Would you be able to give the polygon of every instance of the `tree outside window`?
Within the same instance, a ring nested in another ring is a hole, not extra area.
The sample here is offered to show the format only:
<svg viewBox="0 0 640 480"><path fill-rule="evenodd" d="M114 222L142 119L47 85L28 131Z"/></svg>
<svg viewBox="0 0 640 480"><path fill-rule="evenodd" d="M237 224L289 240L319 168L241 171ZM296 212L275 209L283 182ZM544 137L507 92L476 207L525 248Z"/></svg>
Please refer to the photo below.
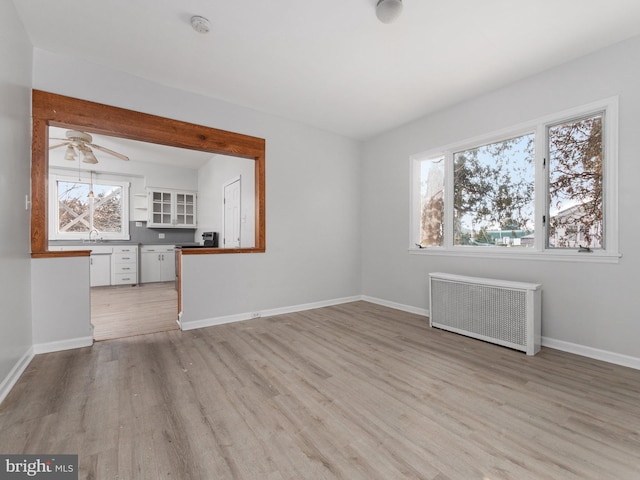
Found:
<svg viewBox="0 0 640 480"><path fill-rule="evenodd" d="M414 192L419 193L413 200L412 236L421 248L436 247L454 250L458 247L484 247L489 248L510 247L510 251L548 252L574 249L580 253L602 250L605 256L617 256L617 212L615 199L616 153L617 123L605 119L616 118L617 100L609 99L583 108L518 127L519 134L494 136L495 141L468 143L414 156ZM605 246L606 232L612 246Z"/></svg>
<svg viewBox="0 0 640 480"><path fill-rule="evenodd" d="M570 248L587 247L595 249L604 247L603 227L603 113L549 127L548 131L549 153L549 225L548 248Z"/></svg>
<svg viewBox="0 0 640 480"><path fill-rule="evenodd" d="M522 245L517 239L534 232L534 181L535 175L534 156L535 134L528 134L454 153L453 157L454 179L454 245L486 246L495 245Z"/></svg>
<svg viewBox="0 0 640 480"><path fill-rule="evenodd" d="M50 232L50 239L75 239L86 238L90 232L95 231L100 238L123 239L128 239L128 204L126 200L128 195L128 184L116 182L98 182L92 183L82 180L76 180L69 178L57 177L53 183L54 189L53 193L56 204L56 220Z"/></svg>

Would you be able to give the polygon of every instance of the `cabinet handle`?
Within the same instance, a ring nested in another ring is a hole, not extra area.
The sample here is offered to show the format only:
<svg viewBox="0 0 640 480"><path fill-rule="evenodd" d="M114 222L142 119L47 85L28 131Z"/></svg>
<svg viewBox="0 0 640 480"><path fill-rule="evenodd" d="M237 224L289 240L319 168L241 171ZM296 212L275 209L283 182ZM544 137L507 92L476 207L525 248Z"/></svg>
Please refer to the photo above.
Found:
<svg viewBox="0 0 640 480"><path fill-rule="evenodd" d="M122 257L122 260L130 260L130 257Z"/></svg>
<svg viewBox="0 0 640 480"><path fill-rule="evenodd" d="M130 270L130 268L128 267L123 267L122 270Z"/></svg>
<svg viewBox="0 0 640 480"><path fill-rule="evenodd" d="M162 254L162 261L164 261L164 254Z"/></svg>
<svg viewBox="0 0 640 480"><path fill-rule="evenodd" d="M161 255L159 253L158 257L158 260L161 261Z"/></svg>

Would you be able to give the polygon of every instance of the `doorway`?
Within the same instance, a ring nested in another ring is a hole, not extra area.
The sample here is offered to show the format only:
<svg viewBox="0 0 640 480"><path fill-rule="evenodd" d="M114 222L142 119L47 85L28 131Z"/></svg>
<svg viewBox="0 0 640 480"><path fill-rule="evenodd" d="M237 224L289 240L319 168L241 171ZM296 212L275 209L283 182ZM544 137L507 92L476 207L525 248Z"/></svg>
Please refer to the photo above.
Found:
<svg viewBox="0 0 640 480"><path fill-rule="evenodd" d="M107 340L180 329L177 322L177 291L175 287L175 282L158 282L132 286L127 285L91 287L91 321L94 327L93 337L95 341Z"/></svg>
<svg viewBox="0 0 640 480"><path fill-rule="evenodd" d="M223 201L224 203L224 223L223 248L239 248L241 244L241 177L237 177L228 183L224 185Z"/></svg>

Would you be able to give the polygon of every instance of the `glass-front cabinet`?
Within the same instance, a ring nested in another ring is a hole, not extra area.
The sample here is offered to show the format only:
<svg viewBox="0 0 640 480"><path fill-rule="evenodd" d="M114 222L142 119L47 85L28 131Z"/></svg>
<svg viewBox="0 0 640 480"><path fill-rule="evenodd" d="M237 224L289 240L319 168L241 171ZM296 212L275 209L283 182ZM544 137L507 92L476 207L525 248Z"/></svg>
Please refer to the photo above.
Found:
<svg viewBox="0 0 640 480"><path fill-rule="evenodd" d="M160 189L148 189L149 204L148 209L149 215L147 227L166 228L196 228L197 224L196 206L197 200L197 194L195 192Z"/></svg>
<svg viewBox="0 0 640 480"><path fill-rule="evenodd" d="M176 215L175 217L178 225L189 226L196 227L196 222L195 210L196 202L196 195L193 193L184 193L178 192L176 195Z"/></svg>

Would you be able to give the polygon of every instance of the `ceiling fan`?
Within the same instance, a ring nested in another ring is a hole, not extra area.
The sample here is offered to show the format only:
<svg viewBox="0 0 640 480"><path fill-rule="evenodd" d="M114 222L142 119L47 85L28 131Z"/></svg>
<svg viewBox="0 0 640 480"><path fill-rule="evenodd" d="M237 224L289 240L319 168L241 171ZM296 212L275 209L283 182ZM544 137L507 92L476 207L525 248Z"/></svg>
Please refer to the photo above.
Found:
<svg viewBox="0 0 640 480"><path fill-rule="evenodd" d="M78 155L81 155L83 163L97 164L98 160L94 154L92 148L111 155L123 160L128 161L128 157L122 154L96 144L92 143L92 136L88 133L72 130L68 130L65 134L66 138L52 138L55 140L64 140L64 142L56 145L50 146L49 150L61 147L66 146L65 159L71 161L75 160Z"/></svg>

